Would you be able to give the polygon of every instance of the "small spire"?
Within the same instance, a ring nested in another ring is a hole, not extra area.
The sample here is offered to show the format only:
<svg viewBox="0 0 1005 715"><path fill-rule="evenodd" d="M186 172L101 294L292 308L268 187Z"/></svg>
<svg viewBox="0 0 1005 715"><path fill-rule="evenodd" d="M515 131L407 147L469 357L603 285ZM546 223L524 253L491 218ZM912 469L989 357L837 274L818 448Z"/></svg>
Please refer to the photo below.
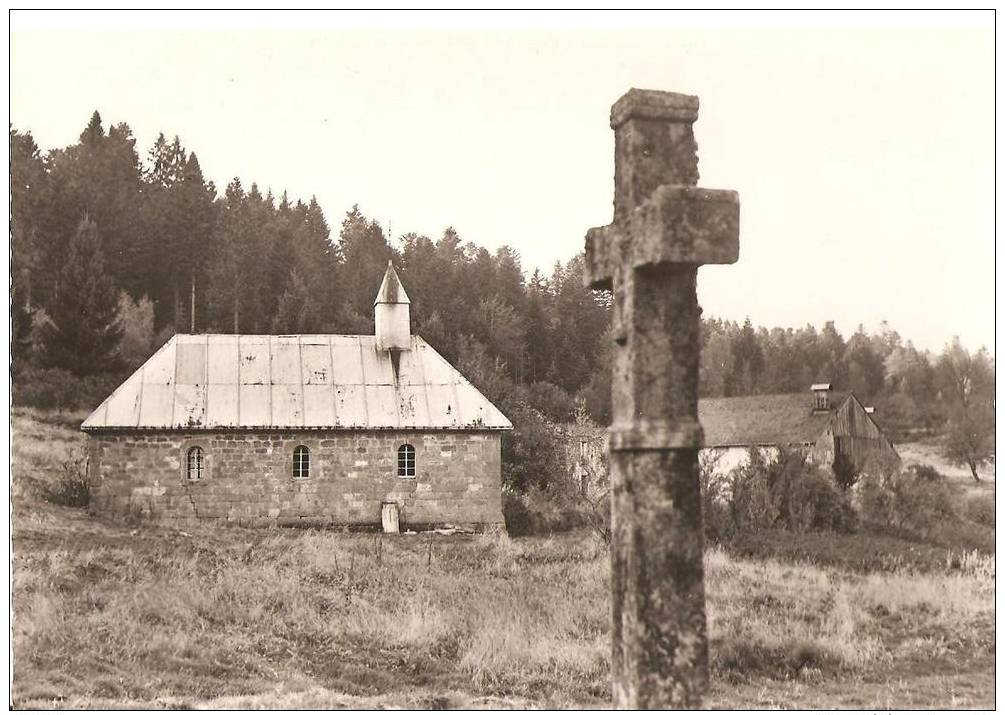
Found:
<svg viewBox="0 0 1005 715"><path fill-rule="evenodd" d="M386 271L374 302L375 306L379 304L410 304L410 301L402 286L391 260L389 259Z"/></svg>

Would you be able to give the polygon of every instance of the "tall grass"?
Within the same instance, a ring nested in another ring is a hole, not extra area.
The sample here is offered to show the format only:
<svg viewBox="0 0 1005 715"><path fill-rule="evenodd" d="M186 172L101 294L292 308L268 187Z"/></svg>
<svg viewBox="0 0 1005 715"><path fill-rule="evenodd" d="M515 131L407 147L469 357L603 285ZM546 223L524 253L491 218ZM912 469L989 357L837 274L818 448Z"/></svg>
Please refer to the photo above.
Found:
<svg viewBox="0 0 1005 715"><path fill-rule="evenodd" d="M144 538L134 546L16 553L14 576L15 701L26 705L59 692L85 698L132 698L145 703L159 697L211 698L265 690L283 682L320 683L355 695L408 689L418 680L434 687L460 689L476 694L533 697L539 692L577 701L608 697L608 559L587 540L556 539L513 542L504 537L434 540L431 553L424 537L388 538L378 550L379 537L318 532L255 532L232 528L221 535L199 530L190 537ZM893 613L946 629L966 630L993 612L993 570L975 560L968 571L940 574L892 573L858 577L814 566L736 560L717 548L706 559L713 674L734 682L760 677L817 679L879 667L894 657L884 643L883 617Z"/></svg>

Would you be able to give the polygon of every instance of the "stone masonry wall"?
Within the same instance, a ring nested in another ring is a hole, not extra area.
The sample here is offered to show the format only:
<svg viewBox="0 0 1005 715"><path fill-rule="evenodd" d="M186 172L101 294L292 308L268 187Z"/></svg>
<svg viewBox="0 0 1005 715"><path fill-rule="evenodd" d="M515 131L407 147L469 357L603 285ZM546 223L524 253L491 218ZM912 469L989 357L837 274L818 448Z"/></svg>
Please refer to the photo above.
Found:
<svg viewBox="0 0 1005 715"><path fill-rule="evenodd" d="M154 518L181 519L218 519L247 524L308 524L379 525L382 502L398 503L402 529L448 524L491 529L502 528L500 434L481 432L214 432L202 433L146 432L90 433L88 441L88 470L97 509L106 512L138 510ZM205 474L201 481L188 481L185 472L186 453L193 445L204 448ZM397 449L404 442L415 446L416 478L397 477ZM310 449L310 473L307 479L293 479L293 451L300 444Z"/></svg>

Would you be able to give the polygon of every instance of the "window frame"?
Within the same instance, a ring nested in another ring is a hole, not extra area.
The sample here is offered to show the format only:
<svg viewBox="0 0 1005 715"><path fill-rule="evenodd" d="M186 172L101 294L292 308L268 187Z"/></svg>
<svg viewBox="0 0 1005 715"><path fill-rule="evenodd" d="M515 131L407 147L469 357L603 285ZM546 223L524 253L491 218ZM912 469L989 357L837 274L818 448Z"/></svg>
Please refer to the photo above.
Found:
<svg viewBox="0 0 1005 715"><path fill-rule="evenodd" d="M203 484L215 477L215 461L211 445L215 443L210 439L203 436L193 436L185 436L180 443L180 467L178 472L182 484L187 486ZM203 465L202 478L198 480L188 480L188 452L195 447L201 448L203 456Z"/></svg>
<svg viewBox="0 0 1005 715"><path fill-rule="evenodd" d="M402 479L417 479L417 454L414 445L406 442L399 445L396 451L396 477Z"/></svg>
<svg viewBox="0 0 1005 715"><path fill-rule="evenodd" d="M283 455L286 460L285 466L275 475L280 478L284 478L295 484L302 484L310 482L315 482L324 478L327 473L326 456L328 450L322 450L320 439L304 435L288 435L283 435L284 443L282 450ZM308 450L309 458L309 466L308 477L300 478L294 476L293 469L296 450L300 447L304 447Z"/></svg>
<svg viewBox="0 0 1005 715"><path fill-rule="evenodd" d="M183 452L181 468L181 475L184 483L189 484L197 484L206 482L210 475L210 466L209 453L205 444L200 442L196 443L187 443L183 445ZM196 479L191 477L192 470L191 463L193 454L198 449L198 465L196 468L199 475Z"/></svg>
<svg viewBox="0 0 1005 715"><path fill-rule="evenodd" d="M311 452L310 447L305 444L297 444L294 448L292 454L292 479L299 481L305 481L311 478Z"/></svg>

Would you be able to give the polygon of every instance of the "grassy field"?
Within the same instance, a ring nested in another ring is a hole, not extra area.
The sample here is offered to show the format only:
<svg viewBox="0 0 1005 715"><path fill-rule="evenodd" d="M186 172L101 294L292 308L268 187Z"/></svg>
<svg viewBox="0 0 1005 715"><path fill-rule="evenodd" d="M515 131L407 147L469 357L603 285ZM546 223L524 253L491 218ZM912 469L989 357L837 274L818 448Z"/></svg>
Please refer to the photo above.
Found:
<svg viewBox="0 0 1005 715"><path fill-rule="evenodd" d="M602 707L609 701L607 552L585 532L550 538L385 536L308 530L121 525L40 498L79 438L72 428L74 418L19 412L14 417L13 522L14 706L35 708L126 707L297 708L372 707ZM713 707L989 708L994 706L994 539L980 548L923 543L893 535L767 534L742 552L711 549L706 556L713 685L708 704Z"/></svg>
<svg viewBox="0 0 1005 715"><path fill-rule="evenodd" d="M951 464L942 457L936 444L914 442L897 445L897 450L905 465L916 464L927 464L933 466L941 473L957 484L964 485L976 491L993 491L995 482L995 464L983 466L979 469L980 483L974 482L968 467Z"/></svg>

